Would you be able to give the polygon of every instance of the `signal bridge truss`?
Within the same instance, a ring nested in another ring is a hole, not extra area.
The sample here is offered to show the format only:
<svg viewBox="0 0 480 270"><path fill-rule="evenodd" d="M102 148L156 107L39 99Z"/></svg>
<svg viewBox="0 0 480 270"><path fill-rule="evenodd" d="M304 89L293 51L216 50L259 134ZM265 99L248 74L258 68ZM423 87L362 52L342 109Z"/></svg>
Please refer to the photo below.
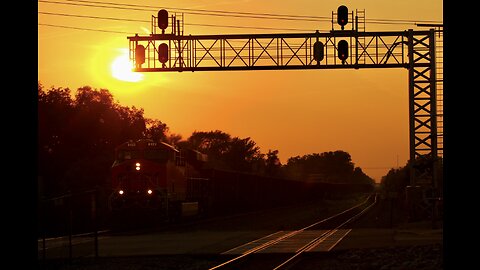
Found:
<svg viewBox="0 0 480 270"><path fill-rule="evenodd" d="M128 36L130 57L134 64L134 72L157 72L271 70L328 69L395 68L404 68L408 70L409 90L410 159L413 163L410 179L412 185L421 184L435 185L434 164L432 169L414 165L422 163L423 158L432 157L437 160L439 151L443 154L443 140L439 140L437 105L436 79L435 33L439 31L434 29L418 31L413 30L377 32L358 31L358 20L356 20L356 29L344 30L332 30L328 32L269 34L194 35L183 35L183 27L172 18L172 25L177 27L170 33L157 34L155 30L149 36ZM342 51L338 45L341 40L347 41L348 47ZM139 44L143 51L142 57L138 58ZM157 18L153 16L152 26Z"/></svg>
<svg viewBox="0 0 480 270"><path fill-rule="evenodd" d="M171 34L152 34L148 36L137 36L127 37L130 41L130 59L135 62L135 49L138 44L146 43L146 62L141 65L136 66L135 71L141 72L194 71L252 70L320 69L351 68L410 68L410 61L408 54L410 39L413 52L417 55L413 65L426 67L430 64L427 55L423 51L429 48L429 31L379 32L359 32L348 30L341 30L324 33L317 32L312 33L266 34L176 36ZM344 62L338 58L338 50L337 45L340 40L347 40L349 45L347 58ZM162 43L166 43L169 49L167 62L163 65L158 59L158 46ZM318 40L324 44L324 58L320 61L316 61L314 53L314 45Z"/></svg>

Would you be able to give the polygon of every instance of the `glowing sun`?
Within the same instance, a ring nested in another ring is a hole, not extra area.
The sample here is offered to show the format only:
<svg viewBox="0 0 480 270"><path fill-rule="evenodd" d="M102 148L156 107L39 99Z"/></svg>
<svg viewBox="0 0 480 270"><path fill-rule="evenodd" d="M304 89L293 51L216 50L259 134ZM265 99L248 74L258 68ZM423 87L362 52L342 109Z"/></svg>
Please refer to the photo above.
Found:
<svg viewBox="0 0 480 270"><path fill-rule="evenodd" d="M126 49L122 49L122 54L116 58L115 59L112 63L111 66L111 73L113 77L119 80L131 82L137 82L143 80L143 74L135 72L132 71L133 65L128 56L128 50Z"/></svg>

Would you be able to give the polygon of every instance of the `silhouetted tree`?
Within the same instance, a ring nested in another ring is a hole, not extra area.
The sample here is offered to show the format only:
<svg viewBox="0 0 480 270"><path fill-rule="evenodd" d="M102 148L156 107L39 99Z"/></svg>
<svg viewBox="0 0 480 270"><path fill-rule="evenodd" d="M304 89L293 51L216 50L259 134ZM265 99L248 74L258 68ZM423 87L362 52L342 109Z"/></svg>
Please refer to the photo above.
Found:
<svg viewBox="0 0 480 270"><path fill-rule="evenodd" d="M73 99L69 88L51 88L47 90L39 83L38 88L38 177L43 181L42 186L46 196L53 196L70 191L74 192L79 190L92 188L98 185L103 185L109 174L109 169L113 161L114 147L130 139L141 138L146 129L146 121L142 109L131 108L122 106L114 102L113 97L107 89L93 89L88 86L78 88Z"/></svg>
<svg viewBox="0 0 480 270"><path fill-rule="evenodd" d="M306 181L310 179L317 181L340 183L346 183L350 182L355 183L363 183L368 181L373 184L374 180L364 174L360 168L355 168L354 164L349 153L338 150L333 152L325 152L320 154L316 153L302 156L303 157L298 156L290 158L284 168L285 172L287 176L294 179Z"/></svg>
<svg viewBox="0 0 480 270"><path fill-rule="evenodd" d="M134 106L131 108L118 105L117 104L116 109L118 113L122 124L121 127L121 132L120 134L122 138L135 139L142 138L146 129L146 121L143 116L143 109L138 109Z"/></svg>
<svg viewBox="0 0 480 270"><path fill-rule="evenodd" d="M322 171L326 173L330 178L331 182L348 182L351 180L350 177L353 173L354 165L352 161L349 153L342 151L337 151L333 152L326 152L321 155L322 161Z"/></svg>
<svg viewBox="0 0 480 270"><path fill-rule="evenodd" d="M273 150L273 151L269 149L267 154L266 155L265 165L266 167L266 174L270 176L280 176L281 172L282 165L278 156L279 151L277 150Z"/></svg>
<svg viewBox="0 0 480 270"><path fill-rule="evenodd" d="M238 171L249 172L254 172L254 166L257 171L261 169L259 167L263 165L263 154L261 154L260 149L253 140L249 137L242 139L235 136L229 143L228 149L224 156L225 160L231 169Z"/></svg>
<svg viewBox="0 0 480 270"><path fill-rule="evenodd" d="M144 137L149 138L155 141L167 141L167 135L166 135L169 129L166 124L160 121L161 120L151 119L147 119L146 121L147 127L145 131Z"/></svg>
<svg viewBox="0 0 480 270"><path fill-rule="evenodd" d="M264 172L265 165L264 154L260 153L260 149L250 137L245 138L233 137L230 134L217 130L216 131L202 132L195 131L187 140L186 144L190 147L206 154L209 156L209 166L219 169L236 170L236 171L262 173Z"/></svg>
<svg viewBox="0 0 480 270"><path fill-rule="evenodd" d="M65 183L60 180L61 172L69 162L64 158L66 145L66 132L65 128L74 113L74 103L71 97L70 89L66 88L51 88L45 91L43 87L39 82L38 90L38 173L43 182L43 190L47 192L57 193L62 189L66 189Z"/></svg>
<svg viewBox="0 0 480 270"><path fill-rule="evenodd" d="M408 161L406 165L402 167L396 169L392 168L386 175L382 177L381 182L381 186L384 190L389 191L399 192L401 193L405 192L406 186L410 184L410 171L413 166L418 174L425 174L431 176L433 176L434 162L438 162L437 165L437 186L442 187L443 183L443 162L442 158L434 158L431 156L422 156L416 158L415 165L412 166L412 161ZM441 187L438 191L440 195L443 194Z"/></svg>
<svg viewBox="0 0 480 270"><path fill-rule="evenodd" d="M370 184L374 185L376 181L364 173L360 167L355 167L354 172L353 170L352 180L351 182L359 183Z"/></svg>
<svg viewBox="0 0 480 270"><path fill-rule="evenodd" d="M182 140L182 136L179 134L171 133L167 135L166 142L172 145L173 145L181 147L183 143L185 143L186 142Z"/></svg>
<svg viewBox="0 0 480 270"><path fill-rule="evenodd" d="M191 136L187 140L188 146L208 155L209 158L208 161L209 166L216 168L227 169L230 167L225 163L224 156L229 149L229 144L231 140L231 136L228 134L218 130L214 131L204 132L194 131Z"/></svg>

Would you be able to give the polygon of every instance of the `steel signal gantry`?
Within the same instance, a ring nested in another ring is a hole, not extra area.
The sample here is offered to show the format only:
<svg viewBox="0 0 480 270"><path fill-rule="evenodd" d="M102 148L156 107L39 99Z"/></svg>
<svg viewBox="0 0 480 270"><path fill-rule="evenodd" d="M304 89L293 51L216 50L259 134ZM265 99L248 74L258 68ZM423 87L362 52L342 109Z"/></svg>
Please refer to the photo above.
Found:
<svg viewBox="0 0 480 270"><path fill-rule="evenodd" d="M409 95L410 160L412 165L410 185L435 185L435 162L426 167L417 165L427 158L438 159L437 107L435 45L435 29L416 31L411 29L403 31L368 32L360 27L365 22L358 18L362 13L356 10L356 16L345 7L339 7L337 13L332 13L332 30L328 32L269 34L194 35L183 35L183 16L173 15L169 17L166 11L159 11L158 17L152 16L152 33L147 36L129 36L130 59L134 62L136 72L159 72L253 70L329 69L392 68L403 68L408 69ZM334 16L343 30L335 30L333 26ZM350 15L353 29L344 30L344 26L349 22ZM171 33L164 33L170 20ZM156 33L157 23L162 31L160 34ZM144 49L144 53L137 53L138 48Z"/></svg>

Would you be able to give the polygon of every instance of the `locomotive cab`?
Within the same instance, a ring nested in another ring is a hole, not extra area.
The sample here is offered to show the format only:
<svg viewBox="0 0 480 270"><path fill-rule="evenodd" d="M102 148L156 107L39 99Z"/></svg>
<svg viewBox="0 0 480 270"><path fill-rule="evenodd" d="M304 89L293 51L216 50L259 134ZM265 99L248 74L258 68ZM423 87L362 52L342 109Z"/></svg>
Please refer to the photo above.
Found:
<svg viewBox="0 0 480 270"><path fill-rule="evenodd" d="M206 160L206 156L194 150L178 150L173 146L163 142L158 142L148 139L142 139L135 141L128 141L118 146L115 150L115 160L111 169L111 175L112 191L109 202L110 210L115 211L130 209L144 209L157 210L168 215L172 212L182 212L182 208L193 205L196 198L191 196L191 180L200 178L199 169Z"/></svg>
<svg viewBox="0 0 480 270"><path fill-rule="evenodd" d="M111 196L110 207L114 210L124 208L161 208L166 202L166 197L172 194L181 187L175 187L175 175L172 175L172 171L171 167L175 165L175 159L178 152L174 147L164 143L146 139L141 140L131 141L122 144L115 149L115 160L112 166L112 187L113 191Z"/></svg>

